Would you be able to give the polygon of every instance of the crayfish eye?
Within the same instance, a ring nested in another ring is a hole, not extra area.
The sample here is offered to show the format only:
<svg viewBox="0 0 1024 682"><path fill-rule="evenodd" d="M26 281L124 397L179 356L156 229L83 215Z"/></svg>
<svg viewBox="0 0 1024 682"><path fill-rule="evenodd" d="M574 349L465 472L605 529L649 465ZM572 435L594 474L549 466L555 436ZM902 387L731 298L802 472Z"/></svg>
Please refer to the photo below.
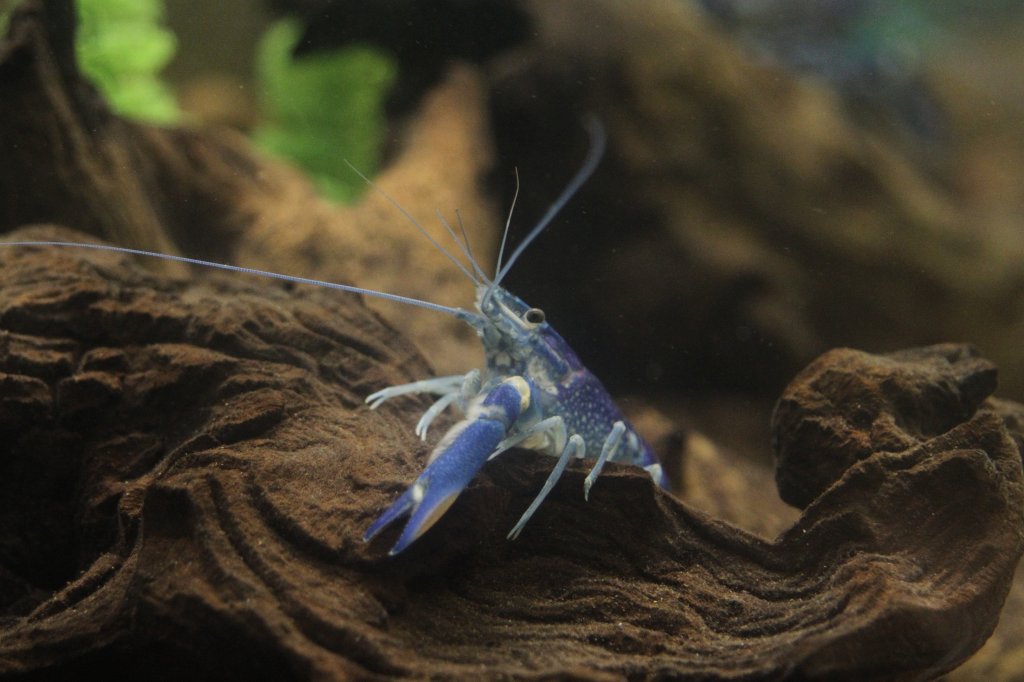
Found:
<svg viewBox="0 0 1024 682"><path fill-rule="evenodd" d="M539 325L545 321L545 315L542 309L536 308L531 308L524 313L523 319L530 324Z"/></svg>

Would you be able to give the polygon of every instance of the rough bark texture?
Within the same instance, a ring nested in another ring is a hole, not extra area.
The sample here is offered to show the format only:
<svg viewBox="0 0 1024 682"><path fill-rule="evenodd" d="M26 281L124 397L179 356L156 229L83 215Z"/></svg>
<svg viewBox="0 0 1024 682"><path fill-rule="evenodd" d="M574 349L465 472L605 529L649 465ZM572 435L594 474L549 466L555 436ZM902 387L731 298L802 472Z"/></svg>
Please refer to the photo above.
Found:
<svg viewBox="0 0 1024 682"><path fill-rule="evenodd" d="M773 424L780 488L802 510L796 519L768 508L764 469L734 459L693 432L683 438L688 458L673 464L681 487L708 515L653 487L644 472L610 465L587 504L580 493L585 469L573 465L516 543L503 538L549 472L550 460L516 451L490 463L437 526L397 559L385 557L393 534L367 546L359 540L368 523L420 472L427 448L410 434L423 402L403 399L372 413L361 404L368 391L431 373L413 346L356 299L214 275L160 275L119 255L78 250L0 249L0 673L57 679L115 672L149 678L289 677L293 678L492 677L759 679L922 679L950 670L971 655L993 630L1022 550L1024 407L991 398L995 367L967 346L932 346L883 356L836 350L815 361L781 396ZM4 231L42 220L154 247L170 236L187 252L394 289L412 264L421 264L428 297L448 303L462 283L440 271L438 255L396 236L406 229L378 196L345 210L320 202L297 173L253 154L242 140L220 132L152 129L116 120L76 77L61 3L27 2L11 23L11 38L0 45L0 133ZM436 205L474 207L483 226L498 224L476 185L490 158L480 72L462 67L424 98L406 133L406 145L379 183L426 221ZM445 321L411 320L412 330L464 370L471 336L453 336ZM56 225L15 231L11 238L89 238ZM438 157L446 158L446 197L427 196ZM650 430L672 441L679 429L649 414ZM739 521L774 541L742 531L721 518Z"/></svg>
<svg viewBox="0 0 1024 682"><path fill-rule="evenodd" d="M952 345L890 354L887 360L847 350L836 350L823 355L793 381L786 396L778 402L772 422L778 463L777 477L781 498L797 507L806 507L854 464L880 450L898 452L919 441L941 435L973 415L981 401L996 389L996 368L971 348Z"/></svg>

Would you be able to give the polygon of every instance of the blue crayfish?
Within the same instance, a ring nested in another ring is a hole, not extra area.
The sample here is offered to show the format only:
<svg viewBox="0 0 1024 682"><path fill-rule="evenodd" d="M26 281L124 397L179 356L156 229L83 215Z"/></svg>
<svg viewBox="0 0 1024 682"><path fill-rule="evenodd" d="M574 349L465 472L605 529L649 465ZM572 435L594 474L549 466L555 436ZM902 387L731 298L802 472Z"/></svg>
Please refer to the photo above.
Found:
<svg viewBox="0 0 1024 682"><path fill-rule="evenodd" d="M547 323L542 310L531 307L499 285L513 264L594 171L605 149L604 133L596 123L590 126L592 145L585 162L555 202L503 265L501 261L508 229L507 221L494 279L487 278L473 257L464 236L461 243L449 224L443 223L470 263L472 271L439 244L399 205L398 209L472 280L476 288L476 312L373 290L179 256L101 244L47 241L7 242L1 246L55 246L89 248L157 258L368 295L427 308L455 316L475 329L482 341L486 357L486 370L423 380L382 389L366 398L372 410L396 396L425 393L439 396L418 422L414 432L424 439L431 423L451 405L466 416L448 430L431 453L427 466L407 490L368 528L363 539L369 541L388 525L407 514L409 518L390 554L398 554L428 530L446 511L486 462L513 447L527 448L559 458L545 484L507 536L515 539L551 490L572 458L597 458L584 483L584 495L589 499L589 491L607 461L622 462L645 468L656 483L667 489L667 479L650 447L629 424L598 379L585 368L563 338Z"/></svg>
<svg viewBox="0 0 1024 682"><path fill-rule="evenodd" d="M474 328L482 341L486 357L484 374L475 369L466 374L434 378L386 388L367 397L372 409L391 398L405 394L428 393L440 396L418 422L415 432L423 438L431 422L445 409L454 404L466 417L448 430L431 453L428 465L407 490L369 527L363 539L368 540L406 513L410 517L390 554L399 553L432 526L445 512L486 462L513 447L526 448L559 458L540 491L507 536L515 539L561 476L570 458L597 458L584 482L585 498L608 460L644 467L659 486L669 487L661 466L649 446L624 417L598 379L585 368L565 340L549 325L542 310L531 307L499 285L515 261L594 171L604 151L604 133L595 123L590 128L593 143L583 166L503 266L504 236L494 279L487 279L467 247L459 243L472 268L472 273L451 255L447 254L475 284L477 313L455 308L447 311Z"/></svg>

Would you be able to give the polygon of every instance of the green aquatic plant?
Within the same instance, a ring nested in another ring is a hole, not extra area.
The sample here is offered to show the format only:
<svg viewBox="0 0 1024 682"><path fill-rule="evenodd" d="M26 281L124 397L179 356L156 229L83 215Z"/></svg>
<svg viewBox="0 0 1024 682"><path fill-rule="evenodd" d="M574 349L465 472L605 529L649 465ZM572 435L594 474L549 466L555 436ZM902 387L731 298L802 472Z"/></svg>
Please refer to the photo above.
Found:
<svg viewBox="0 0 1024 682"><path fill-rule="evenodd" d="M256 71L265 122L253 132L254 141L268 152L296 163L310 174L325 197L348 202L359 194L363 182L344 164L346 160L366 174L373 173L378 162L384 130L383 100L397 73L396 61L380 50L357 46L295 58L291 55L302 31L296 22L285 20L274 23L258 45ZM81 71L100 90L115 112L124 116L153 123L170 124L181 120L181 113L171 89L158 76L173 56L177 45L174 34L164 26L164 0L77 0L78 26L76 48Z"/></svg>
<svg viewBox="0 0 1024 682"><path fill-rule="evenodd" d="M292 21L284 20L274 24L263 38L257 54L257 72L261 90L261 100L265 122L254 133L255 141L268 152L295 162L309 173L324 196L343 202L352 200L362 191L363 183L344 162L347 161L364 173L371 174L378 164L384 130L383 102L397 72L396 60L381 51L363 46L355 46L293 58L292 52L300 37L300 26Z"/></svg>
<svg viewBox="0 0 1024 682"><path fill-rule="evenodd" d="M163 26L164 8L162 0L76 0L78 21L76 47L78 62L83 73L102 93L114 111L123 116L160 124L169 124L178 121L181 114L172 91L158 76L173 56L176 48L176 36Z"/></svg>

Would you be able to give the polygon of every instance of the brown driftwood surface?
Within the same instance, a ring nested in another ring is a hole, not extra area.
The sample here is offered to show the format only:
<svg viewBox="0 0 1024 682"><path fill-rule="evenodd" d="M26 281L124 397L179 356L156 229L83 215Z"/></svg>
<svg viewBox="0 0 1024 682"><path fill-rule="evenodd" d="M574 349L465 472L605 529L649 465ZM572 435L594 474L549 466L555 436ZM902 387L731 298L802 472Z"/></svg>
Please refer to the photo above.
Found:
<svg viewBox="0 0 1024 682"><path fill-rule="evenodd" d="M582 467L572 466L517 542L504 537L548 474L550 459L514 451L489 464L436 527L398 558L385 556L394 532L367 546L360 539L367 526L421 470L429 448L410 433L426 402L402 399L371 413L361 402L370 391L432 373L413 346L355 298L214 274L163 276L120 255L78 250L0 249L0 672L55 678L117 673L147 678L275 677L337 679L452 677L770 679L922 679L953 669L979 647L994 627L1022 548L1021 406L992 399L995 367L968 346L936 346L883 356L834 350L813 363L782 395L773 426L781 490L803 512L772 542L752 535L657 491L642 471L611 465L585 503ZM63 4L26 2L0 55L0 139L33 139L0 161L3 230L34 222L56 223L135 244L160 245L171 235L191 255L249 256L263 266L302 255L318 274L374 286L420 259L391 242L393 212L366 224L381 204L344 211L320 203L296 175L253 154L241 140L213 132L145 128L114 118L75 73L50 10ZM474 102L474 78L462 71L423 106L454 128L447 141L483 125L471 112L460 123L435 104L451 94L466 108ZM455 189L472 186L488 154L476 144L450 168ZM12 239L89 238L53 225L9 232ZM432 171L409 150L388 178L422 178ZM420 131L415 148L451 149ZM440 346L450 339L441 323L424 333ZM322 265L320 253L336 254L342 265Z"/></svg>
<svg viewBox="0 0 1024 682"><path fill-rule="evenodd" d="M221 278L192 282L164 280L113 254L31 249L1 251L0 432L6 433L2 483L5 617L0 637L1 671L46 670L61 674L114 668L144 674L275 672L316 677L515 675L667 675L711 679L799 676L823 679L924 678L953 667L977 648L993 628L1021 549L1022 508L1021 453L998 411L984 402L994 369L966 347L940 346L881 357L850 351L831 352L796 380L781 400L778 446L784 454L798 448L834 465L795 526L770 543L687 508L632 468L612 467L587 504L581 495L584 468L572 467L518 542L503 538L551 466L543 457L517 453L493 462L432 531L399 558L385 557L389 538L365 546L359 538L367 525L418 472L426 452L408 432L421 402L408 401L370 413L360 402L368 390L427 371L410 347L353 298L251 285ZM884 447L849 463L841 446L853 439ZM17 237L50 235L36 228Z"/></svg>

